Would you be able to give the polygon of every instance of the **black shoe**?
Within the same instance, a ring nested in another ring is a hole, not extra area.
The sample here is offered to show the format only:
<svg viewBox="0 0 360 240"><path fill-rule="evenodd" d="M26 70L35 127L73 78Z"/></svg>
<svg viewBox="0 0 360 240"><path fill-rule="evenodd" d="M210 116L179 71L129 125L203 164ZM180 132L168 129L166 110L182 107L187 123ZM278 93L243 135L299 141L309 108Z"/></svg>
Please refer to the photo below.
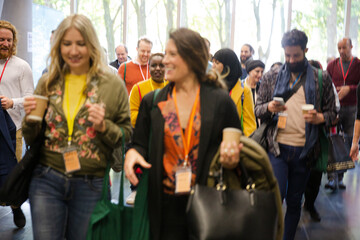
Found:
<svg viewBox="0 0 360 240"><path fill-rule="evenodd" d="M321 220L321 218L315 207L308 207L305 205L304 204L304 209L309 212L310 215L312 220L316 222L320 222Z"/></svg>
<svg viewBox="0 0 360 240"><path fill-rule="evenodd" d="M346 185L342 182L344 181L342 179L341 182L340 180L338 184L339 188L340 189L346 189Z"/></svg>
<svg viewBox="0 0 360 240"><path fill-rule="evenodd" d="M336 184L334 180L329 180L328 183L325 184L325 189L330 189L334 191L336 188Z"/></svg>
<svg viewBox="0 0 360 240"><path fill-rule="evenodd" d="M18 228L22 228L24 227L26 223L26 219L20 207L16 208L12 208L13 215L13 219L14 223Z"/></svg>

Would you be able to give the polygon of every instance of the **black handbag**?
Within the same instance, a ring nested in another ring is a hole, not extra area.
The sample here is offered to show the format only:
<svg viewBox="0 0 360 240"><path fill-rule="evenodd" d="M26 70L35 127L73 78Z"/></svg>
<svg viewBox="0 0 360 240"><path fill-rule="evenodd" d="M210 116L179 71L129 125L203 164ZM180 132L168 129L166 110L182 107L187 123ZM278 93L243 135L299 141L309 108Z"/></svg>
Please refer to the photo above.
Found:
<svg viewBox="0 0 360 240"><path fill-rule="evenodd" d="M21 161L15 165L15 166L7 177L7 178L0 190L0 204L3 205L21 206L28 198L29 187L31 180L33 171L38 162L38 156L45 139L45 135L46 123L43 118L41 130L39 134L31 145L27 147L27 150Z"/></svg>
<svg viewBox="0 0 360 240"><path fill-rule="evenodd" d="M187 207L187 216L190 239L209 240L222 240L245 239L249 240L262 239L276 239L277 220L278 216L276 206L276 201L274 192L255 189L255 184L253 184L251 179L247 177L248 183L245 189L236 190L228 189L223 180L223 171L221 167L220 174L220 180L215 188L197 184L191 192ZM244 174L244 167L242 171Z"/></svg>
<svg viewBox="0 0 360 240"><path fill-rule="evenodd" d="M355 168L355 165L349 155L349 151L348 147L346 147L345 143L344 136L340 134L337 134L329 136L329 150L328 161L327 170L328 172L345 171L349 169Z"/></svg>

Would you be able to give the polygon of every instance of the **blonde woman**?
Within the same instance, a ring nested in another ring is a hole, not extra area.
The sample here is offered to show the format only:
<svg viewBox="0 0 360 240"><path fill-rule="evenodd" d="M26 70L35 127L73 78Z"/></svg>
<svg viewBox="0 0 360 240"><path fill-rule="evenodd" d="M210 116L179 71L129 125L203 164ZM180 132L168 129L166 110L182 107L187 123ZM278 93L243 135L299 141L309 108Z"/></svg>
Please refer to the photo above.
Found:
<svg viewBox="0 0 360 240"><path fill-rule="evenodd" d="M38 165L34 171L29 192L34 239L85 239L90 216L96 203L101 197L102 182L107 164L112 160L111 154L114 148L120 145L123 133L128 140L131 130L127 93L124 85L118 77L110 72L104 61L103 52L93 27L89 19L82 15L71 15L63 20L56 30L50 54L49 72L43 75L39 82L34 94L47 96L50 100L45 118L46 125L45 142L41 150ZM31 143L40 132L41 124L37 122L31 122L26 116L37 106L34 98L27 98L24 103L26 115L23 125L23 134L27 143Z"/></svg>

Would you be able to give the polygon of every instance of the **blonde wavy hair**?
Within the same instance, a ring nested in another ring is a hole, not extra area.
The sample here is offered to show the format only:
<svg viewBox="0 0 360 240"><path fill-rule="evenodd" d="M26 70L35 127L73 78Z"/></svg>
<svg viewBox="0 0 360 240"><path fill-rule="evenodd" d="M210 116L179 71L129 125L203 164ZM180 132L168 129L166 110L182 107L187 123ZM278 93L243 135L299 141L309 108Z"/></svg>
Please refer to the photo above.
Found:
<svg viewBox="0 0 360 240"><path fill-rule="evenodd" d="M46 77L45 86L45 91L48 96L51 92L51 88L55 85L60 84L62 85L64 81L64 77L70 70L68 65L66 64L61 55L61 45L63 38L65 34L70 28L74 28L79 31L83 38L88 49L90 57L90 68L87 74L87 87L93 77L98 77L104 74L108 68L104 60L105 59L104 52L101 46L99 41L95 30L90 20L86 16L79 14L75 14L69 16L62 21L58 27L55 32L51 49L48 59L49 64L48 65L48 73L44 74L45 79Z"/></svg>
<svg viewBox="0 0 360 240"><path fill-rule="evenodd" d="M11 31L13 35L13 41L12 48L10 50L10 56L15 55L17 52L17 44L18 40L17 35L17 31L14 25L13 25L9 22L4 20L0 20L0 28L4 28L7 29Z"/></svg>

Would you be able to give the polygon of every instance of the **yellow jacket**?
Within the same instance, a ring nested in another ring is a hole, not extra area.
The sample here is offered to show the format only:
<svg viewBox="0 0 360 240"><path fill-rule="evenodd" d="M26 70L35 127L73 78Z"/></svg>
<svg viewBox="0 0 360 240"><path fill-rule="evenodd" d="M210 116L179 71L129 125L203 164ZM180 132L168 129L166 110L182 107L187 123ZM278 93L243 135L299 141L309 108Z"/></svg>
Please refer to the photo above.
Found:
<svg viewBox="0 0 360 240"><path fill-rule="evenodd" d="M243 114L243 132L245 136L249 136L256 128L256 123L254 111L254 106L253 102L251 89L246 86L242 86L240 79L236 84L231 91L230 95L236 106L238 111L239 117L241 120L241 111ZM241 97L244 92L243 104ZM243 112L242 110L243 107Z"/></svg>
<svg viewBox="0 0 360 240"><path fill-rule="evenodd" d="M131 123L132 127L135 127L136 122L139 109L141 101L146 94L157 89L162 88L168 84L168 80L167 82L165 79L163 83L158 83L151 79L150 77L150 79L134 84L130 93L129 100L130 105L130 109Z"/></svg>

